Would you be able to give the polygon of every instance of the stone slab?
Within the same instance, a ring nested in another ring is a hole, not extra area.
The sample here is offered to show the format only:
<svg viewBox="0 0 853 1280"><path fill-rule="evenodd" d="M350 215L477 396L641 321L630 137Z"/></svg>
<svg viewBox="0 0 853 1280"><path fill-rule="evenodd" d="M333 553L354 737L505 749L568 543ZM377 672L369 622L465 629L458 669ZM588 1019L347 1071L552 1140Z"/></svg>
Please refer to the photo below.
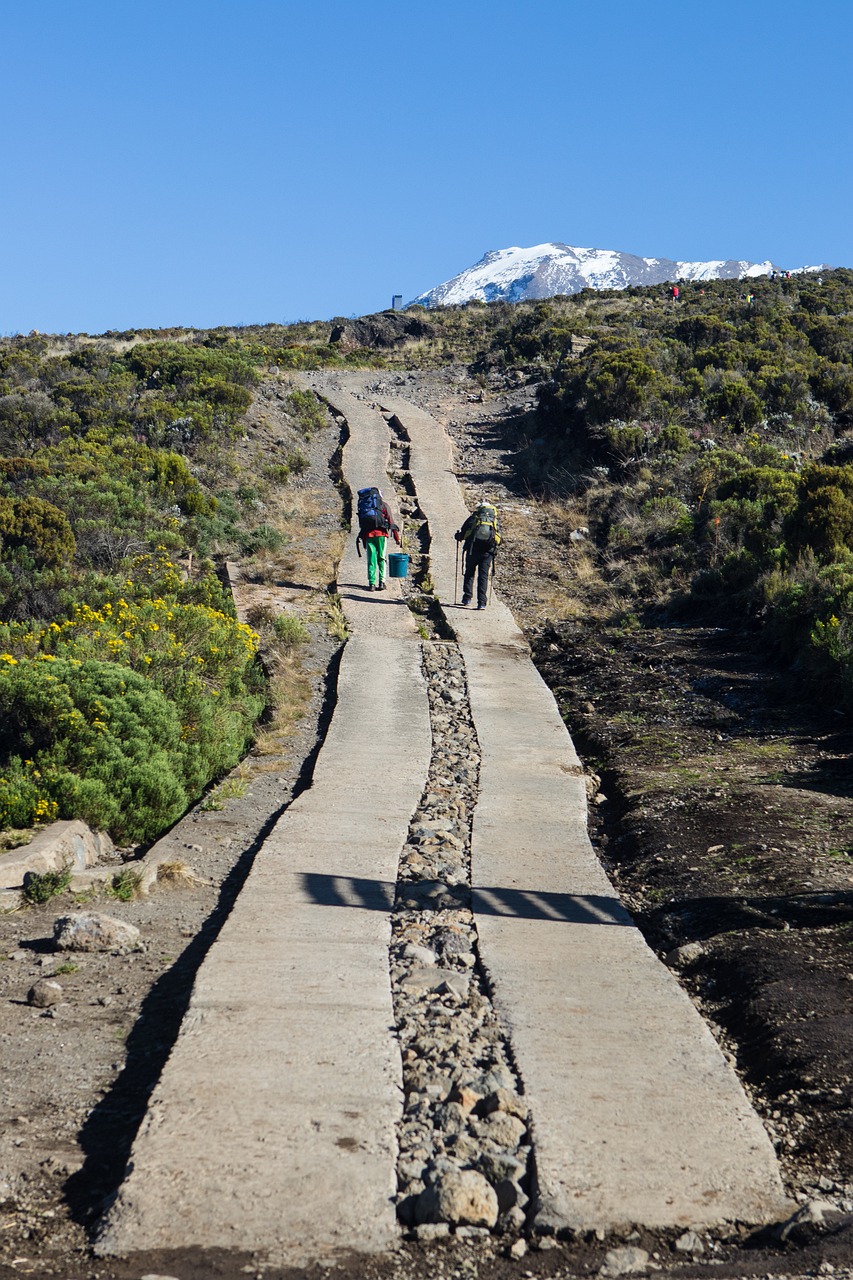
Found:
<svg viewBox="0 0 853 1280"><path fill-rule="evenodd" d="M107 833L95 833L81 820L62 820L48 825L27 844L0 855L0 889L18 888L23 885L24 876L29 873L42 874L51 871L59 871L68 866L80 870L93 866L114 848Z"/></svg>

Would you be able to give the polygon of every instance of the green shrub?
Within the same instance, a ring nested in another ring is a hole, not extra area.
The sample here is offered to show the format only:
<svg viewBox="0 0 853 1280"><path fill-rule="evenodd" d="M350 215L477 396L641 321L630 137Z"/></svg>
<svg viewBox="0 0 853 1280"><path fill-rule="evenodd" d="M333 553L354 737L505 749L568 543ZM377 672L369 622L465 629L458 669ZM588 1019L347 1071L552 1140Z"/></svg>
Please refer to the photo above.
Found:
<svg viewBox="0 0 853 1280"><path fill-rule="evenodd" d="M266 466L263 473L266 479L275 484L284 484L288 482L291 472L290 466L286 463L277 463Z"/></svg>
<svg viewBox="0 0 853 1280"><path fill-rule="evenodd" d="M692 533L694 523L690 512L682 500L670 495L665 495L648 500L642 504L641 511L648 518L650 526L659 533L671 539L680 539Z"/></svg>
<svg viewBox="0 0 853 1280"><path fill-rule="evenodd" d="M674 424L663 427L658 438L660 447L675 453L684 453L691 449L692 443L687 431L683 426Z"/></svg>
<svg viewBox="0 0 853 1280"><path fill-rule="evenodd" d="M120 901L132 901L138 891L142 878L141 870L131 867L126 867L114 875L107 886L106 891L108 896Z"/></svg>
<svg viewBox="0 0 853 1280"><path fill-rule="evenodd" d="M288 540L284 534L273 526L266 523L263 523L241 537L242 547L245 553L252 555L261 550L274 551L280 550Z"/></svg>
<svg viewBox="0 0 853 1280"><path fill-rule="evenodd" d="M614 460L625 462L637 457L646 452L649 442L649 437L646 431L638 426L611 425L604 429L609 448L609 453Z"/></svg>
<svg viewBox="0 0 853 1280"><path fill-rule="evenodd" d="M263 677L255 659L257 636L220 609L142 594L137 600L105 600L99 609L76 605L70 618L33 632L15 624L0 629L0 642L10 647L0 658L0 826L25 826L45 816L45 804L64 817L80 817L124 840L150 838L169 824L212 778L233 766L242 753L263 705ZM168 583L168 569L161 561L148 566L157 585Z"/></svg>
<svg viewBox="0 0 853 1280"><path fill-rule="evenodd" d="M177 819L189 800L183 780L185 748L177 709L151 683L129 669L110 662L26 658L0 671L0 760L8 761L14 774L29 769L63 818L80 817L95 829L108 829L120 840L143 840ZM0 811L0 825L13 825L14 814ZM18 754L22 749L28 758L22 762Z"/></svg>
<svg viewBox="0 0 853 1280"><path fill-rule="evenodd" d="M18 549L26 550L37 568L55 568L69 562L74 555L76 547L75 539L67 518L57 506L36 497L18 498L0 498L0 554L6 556Z"/></svg>
<svg viewBox="0 0 853 1280"><path fill-rule="evenodd" d="M292 648L308 640L309 634L302 622L294 616L281 613L274 618L273 627L277 639L288 648Z"/></svg>
<svg viewBox="0 0 853 1280"><path fill-rule="evenodd" d="M289 394L286 401L288 411L296 420L300 430L308 438L325 426L326 420L325 411L322 404L314 392L296 389Z"/></svg>
<svg viewBox="0 0 853 1280"><path fill-rule="evenodd" d="M812 465L804 470L800 479L796 509L792 511L788 523L788 532L795 551L810 549L823 559L836 559L845 549L853 548L853 466L836 466Z"/></svg>
<svg viewBox="0 0 853 1280"><path fill-rule="evenodd" d="M711 503L711 514L719 520L725 537L746 549L753 558L757 568L767 567L777 551L783 552L782 533L787 518L795 508L797 500L798 478L794 473L770 467L747 467L718 486L716 500Z"/></svg>
<svg viewBox="0 0 853 1280"><path fill-rule="evenodd" d="M756 424L762 419L762 407L758 397L743 378L734 378L725 382L716 390L707 395L707 408L712 417L719 419L727 419L742 427Z"/></svg>
<svg viewBox="0 0 853 1280"><path fill-rule="evenodd" d="M58 815L58 804L48 793L41 774L30 759L25 762L18 756L12 755L4 761L0 755L0 829L23 829L54 820ZM2 671L3 655L0 655L0 671Z"/></svg>
<svg viewBox="0 0 853 1280"><path fill-rule="evenodd" d="M41 905L62 893L69 886L72 876L72 870L69 865L60 870L54 871L48 871L41 874L30 872L25 875L23 885L22 896L27 905Z"/></svg>

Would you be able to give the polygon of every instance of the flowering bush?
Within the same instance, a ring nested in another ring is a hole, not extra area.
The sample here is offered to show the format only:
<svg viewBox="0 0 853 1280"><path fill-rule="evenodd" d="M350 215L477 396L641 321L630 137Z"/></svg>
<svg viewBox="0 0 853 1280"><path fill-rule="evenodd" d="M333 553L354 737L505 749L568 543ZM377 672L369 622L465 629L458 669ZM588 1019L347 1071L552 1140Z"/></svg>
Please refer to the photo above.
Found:
<svg viewBox="0 0 853 1280"><path fill-rule="evenodd" d="M123 840L147 840L171 823L214 777L237 763L263 705L266 685L257 657L257 636L233 617L233 601L201 557L209 545L221 553L251 542L268 546L279 534L258 522L254 501L243 508L231 494L241 476L240 461L229 453L257 377L253 355L242 345L140 340L130 351L86 344L58 355L41 339L0 341L0 828L79 815ZM187 571L171 562L168 551L186 557ZM223 485L223 518L212 489Z"/></svg>
<svg viewBox="0 0 853 1280"><path fill-rule="evenodd" d="M73 604L68 616L38 627L23 622L0 625L0 826L25 826L57 816L78 816L124 840L147 840L169 825L214 777L231 767L242 755L264 702L264 680L256 659L258 636L219 607L182 598L198 589L182 582L174 566L161 554L138 558L138 578L125 580L125 594L111 599L108 587L99 605Z"/></svg>
<svg viewBox="0 0 853 1280"><path fill-rule="evenodd" d="M13 745L23 750L27 756L7 755L8 763L0 777L0 821L5 825L27 825L49 816L80 817L97 829L110 829L119 840L143 840L178 817L187 804L184 763L186 752L177 709L143 677L116 664L94 660L60 659L45 661L43 656L2 664L0 676L0 749L5 755Z"/></svg>

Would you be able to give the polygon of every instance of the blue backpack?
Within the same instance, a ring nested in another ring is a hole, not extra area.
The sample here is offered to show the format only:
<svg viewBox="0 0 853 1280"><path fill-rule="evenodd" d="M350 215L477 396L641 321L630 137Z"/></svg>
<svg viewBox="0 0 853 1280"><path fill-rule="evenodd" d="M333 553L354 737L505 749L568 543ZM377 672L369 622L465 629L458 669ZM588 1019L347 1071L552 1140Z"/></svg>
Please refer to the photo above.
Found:
<svg viewBox="0 0 853 1280"><path fill-rule="evenodd" d="M378 488L368 487L359 490L357 497L357 514L359 522L360 534L366 534L378 531L387 532L389 528L387 517L383 513L384 502Z"/></svg>

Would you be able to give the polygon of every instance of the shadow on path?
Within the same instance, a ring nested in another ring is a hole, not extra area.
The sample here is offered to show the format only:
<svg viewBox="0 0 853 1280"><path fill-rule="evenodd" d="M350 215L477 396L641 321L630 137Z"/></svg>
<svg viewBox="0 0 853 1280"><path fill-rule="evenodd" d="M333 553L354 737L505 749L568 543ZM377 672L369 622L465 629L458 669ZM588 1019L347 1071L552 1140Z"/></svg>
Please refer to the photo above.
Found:
<svg viewBox="0 0 853 1280"><path fill-rule="evenodd" d="M577 895L500 887L470 887L466 885L448 885L441 881L429 880L395 883L370 879L306 873L302 876L303 888L317 905L388 912L396 906L404 909L437 910L463 906L470 907L476 914L579 924L630 926L634 923L617 898L601 895Z"/></svg>

